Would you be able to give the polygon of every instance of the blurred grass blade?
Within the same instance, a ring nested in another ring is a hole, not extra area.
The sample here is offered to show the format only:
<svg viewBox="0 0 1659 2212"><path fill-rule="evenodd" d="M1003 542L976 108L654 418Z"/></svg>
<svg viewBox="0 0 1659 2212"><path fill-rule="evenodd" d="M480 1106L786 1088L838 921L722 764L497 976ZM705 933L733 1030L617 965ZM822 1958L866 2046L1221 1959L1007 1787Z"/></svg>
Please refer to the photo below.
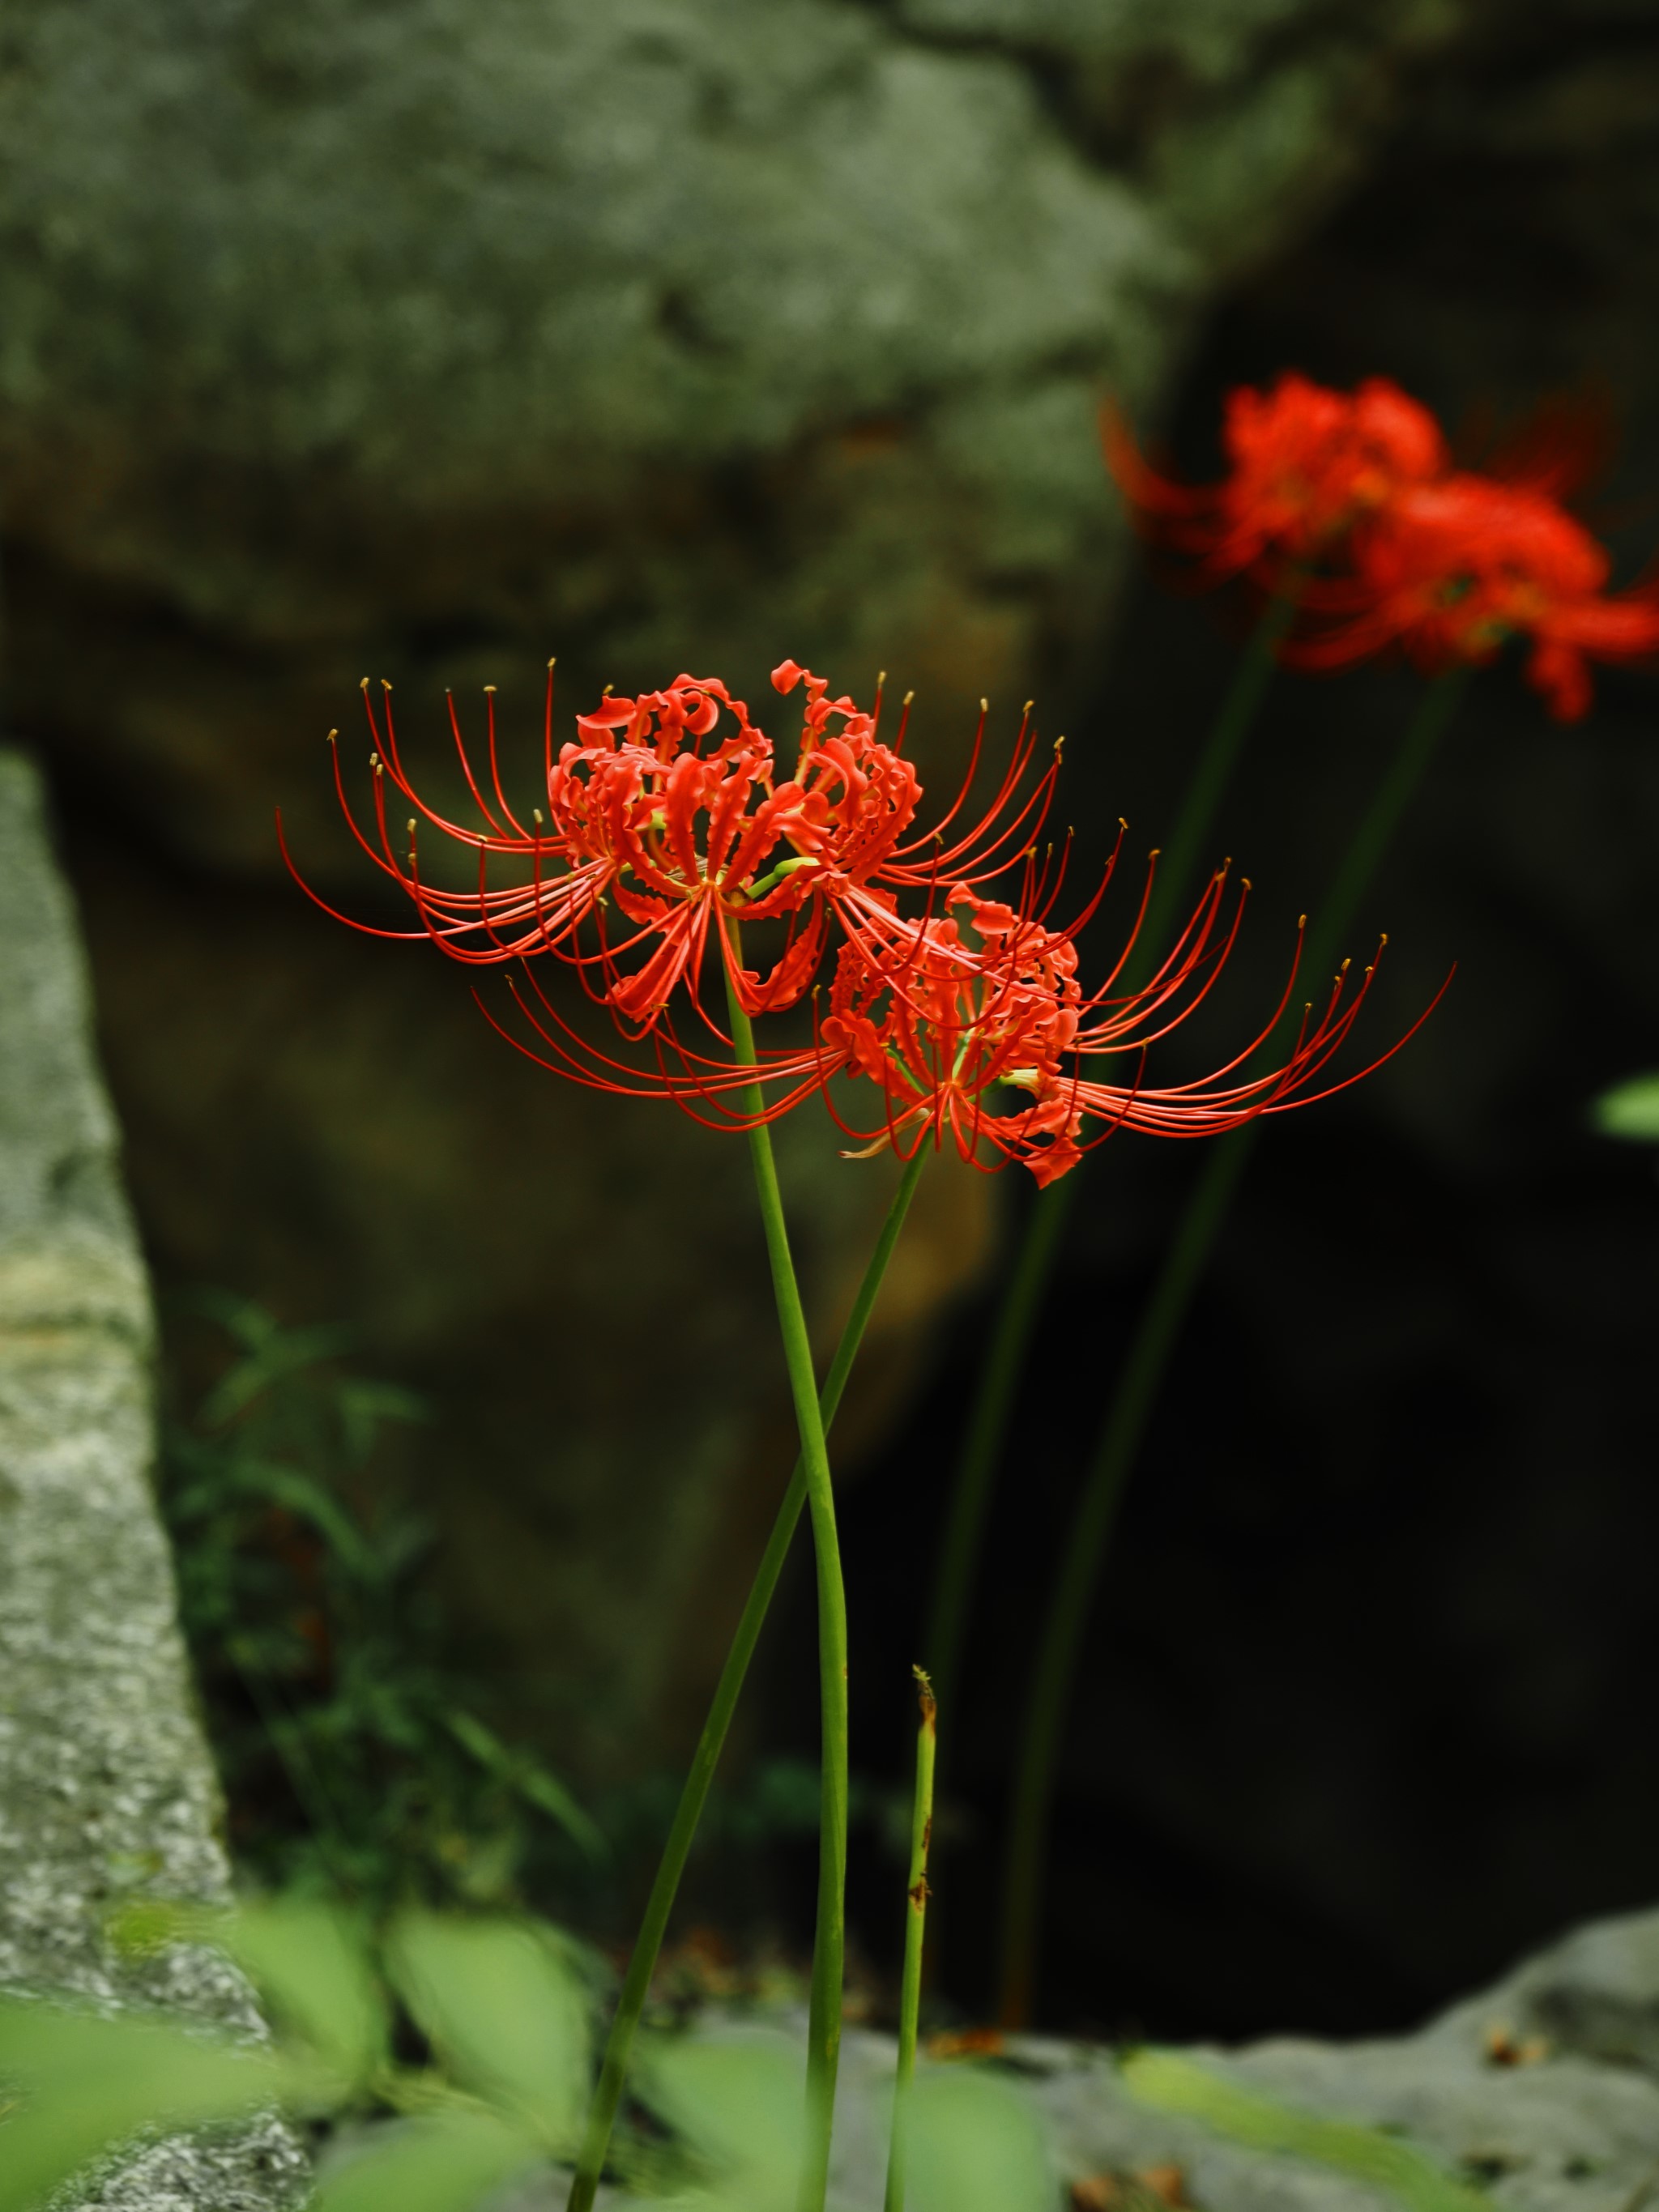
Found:
<svg viewBox="0 0 1659 2212"><path fill-rule="evenodd" d="M254 1351L234 1364L207 1395L198 1413L198 1422L209 1428L223 1427L271 1384L292 1374L341 1356L354 1346L354 1332L340 1326L318 1325L270 1332Z"/></svg>
<svg viewBox="0 0 1659 2212"><path fill-rule="evenodd" d="M434 1416L428 1400L401 1386L348 1377L340 1386L337 1399L346 1452L352 1464L359 1465L367 1459L383 1423L394 1420L413 1425L429 1422Z"/></svg>
<svg viewBox="0 0 1659 2212"><path fill-rule="evenodd" d="M1413 2212L1491 2212L1486 2197L1461 2185L1413 2145L1370 2126L1302 2113L1255 2091L1247 2090L1172 2052L1148 2049L1131 2055L1121 2063L1121 2077L1133 2095L1141 2103L1198 2120L1218 2133L1252 2148L1300 2157L1352 2176L1388 2191Z"/></svg>
<svg viewBox="0 0 1659 2212"><path fill-rule="evenodd" d="M920 2074L908 2094L906 2127L905 2197L908 2212L1045 2212L1058 2201L1057 2184L1037 2116L1013 2089L978 2069L949 2068Z"/></svg>
<svg viewBox="0 0 1659 2212"><path fill-rule="evenodd" d="M1592 1104L1589 1112L1592 1126L1600 1134L1630 1141L1659 1142L1659 1072L1630 1079L1601 1094Z"/></svg>
<svg viewBox="0 0 1659 2212"><path fill-rule="evenodd" d="M384 1579L382 1562L340 1502L323 1484L289 1465L249 1454L240 1454L220 1475L221 1486L278 1505L310 1524L325 1541L336 1560L346 1567L361 1584L376 1584Z"/></svg>
<svg viewBox="0 0 1659 2212"><path fill-rule="evenodd" d="M181 2130L258 2111L276 2101L283 2085L283 2071L272 2056L148 2021L99 2019L38 2002L0 2001L0 2081L21 2093L18 2106L0 2122L0 2212L32 2212L83 2166L145 2129Z"/></svg>
<svg viewBox="0 0 1659 2212"><path fill-rule="evenodd" d="M545 2146L556 2151L573 2145L586 2104L588 2084L588 2031L585 1996L553 1931L524 1921L443 1917L419 1911L404 1916L393 1927L386 1954L392 1977L412 2014L456 2079L534 2127Z"/></svg>
<svg viewBox="0 0 1659 2212"><path fill-rule="evenodd" d="M445 1713L445 1722L453 1737L487 1771L501 1779L558 1824L591 1861L598 1864L609 1856L609 1848L604 1835L565 1785L529 1755L509 1749L473 1715L453 1707Z"/></svg>
<svg viewBox="0 0 1659 2212"><path fill-rule="evenodd" d="M311 2202L312 2212L471 2212L482 2198L538 2159L541 2147L526 2132L492 2113L460 2110L385 2127L382 2140L325 2174Z"/></svg>
<svg viewBox="0 0 1659 2212"><path fill-rule="evenodd" d="M256 1984L278 2021L307 2043L347 2089L367 2079L386 2057L388 2033L385 2008L358 1925L349 1914L325 1904L296 1897L245 1904L227 1919L221 1939Z"/></svg>

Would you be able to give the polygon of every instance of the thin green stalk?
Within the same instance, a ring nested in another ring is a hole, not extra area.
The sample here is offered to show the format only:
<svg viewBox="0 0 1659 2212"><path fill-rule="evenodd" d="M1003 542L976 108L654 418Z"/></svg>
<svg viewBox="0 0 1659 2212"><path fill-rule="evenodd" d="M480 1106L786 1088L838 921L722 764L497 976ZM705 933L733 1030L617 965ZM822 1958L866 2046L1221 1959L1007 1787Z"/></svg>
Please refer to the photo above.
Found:
<svg viewBox="0 0 1659 2212"><path fill-rule="evenodd" d="M1127 1352L1062 1552L1062 1564L1030 1680L1012 1802L1004 1889L1000 2017L1006 2027L1022 2025L1030 2016L1042 1912L1042 1881L1059 1751L1069 1708L1078 1656L1106 1547L1127 1479L1188 1309L1260 1132L1255 1121L1214 1144L1185 1210ZM1312 979L1325 975L1465 688L1462 673L1443 677L1427 688L1339 868L1324 908L1307 936L1302 973Z"/></svg>
<svg viewBox="0 0 1659 2212"><path fill-rule="evenodd" d="M568 2203L568 2212L591 2212L623 2094L638 2025L683 1875L732 1718L807 1495L803 1462L798 1456L734 1635L679 1799L613 2016ZM921 1147L905 1167L829 1369L818 1402L825 1434L831 1426L928 1152Z"/></svg>
<svg viewBox="0 0 1659 2212"><path fill-rule="evenodd" d="M939 1564L924 1647L933 1678L948 1705L955 1700L969 1610L977 1581L995 1474L1003 1458L1013 1401L1080 1183L1081 1167L1034 1198L1012 1272L1008 1277L966 1423L945 1520ZM1169 922L1190 890L1191 879L1212 829L1215 812L1261 703L1297 605L1293 585L1268 602L1243 653L1231 684L1194 765L1170 839L1160 857L1147 911L1123 979L1126 989L1139 988L1156 966Z"/></svg>
<svg viewBox="0 0 1659 2212"><path fill-rule="evenodd" d="M845 1939L845 1890L848 1791L848 1637L845 1598L831 1477L808 1329L789 1246L787 1229L769 1127L759 1119L764 1103L758 1082L741 1094L753 1122L749 1135L751 1164L768 1253L782 1346L793 1398L814 1541L818 1608L821 1726L821 1798L818 1891L808 2029L806 2136L798 2202L800 2212L822 2212L827 2188L841 2035ZM732 925L726 969L728 1012L735 1049L741 1061L756 1064L752 1030L732 977L740 961L738 929Z"/></svg>
<svg viewBox="0 0 1659 2212"><path fill-rule="evenodd" d="M1017 1389L1072 1206L1073 1175L1036 1194L994 1324L992 1337L979 1377L954 1478L924 1647L934 1681L954 1689L958 1680L969 1610L977 1577L989 1506Z"/></svg>
<svg viewBox="0 0 1659 2212"><path fill-rule="evenodd" d="M1161 955L1167 933L1188 893L1212 836L1215 816L1278 664L1279 651L1293 623L1299 603L1300 582L1296 579L1267 602L1243 650L1232 682L1188 778L1173 831L1162 852L1144 923L1125 980L1130 988L1148 978Z"/></svg>
<svg viewBox="0 0 1659 2212"><path fill-rule="evenodd" d="M915 2068L928 1891L927 1872L933 1817L937 1709L930 1677L919 1667L914 1669L919 1690L921 1719L918 1733L896 2065L884 2212L903 2212L908 2096Z"/></svg>

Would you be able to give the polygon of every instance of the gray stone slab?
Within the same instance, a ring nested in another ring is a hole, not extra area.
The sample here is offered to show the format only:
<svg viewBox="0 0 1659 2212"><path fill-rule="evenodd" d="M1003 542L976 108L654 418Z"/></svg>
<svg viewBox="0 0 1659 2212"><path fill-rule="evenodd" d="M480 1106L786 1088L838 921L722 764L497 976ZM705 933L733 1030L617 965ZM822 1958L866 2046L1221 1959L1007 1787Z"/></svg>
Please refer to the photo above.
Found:
<svg viewBox="0 0 1659 2212"><path fill-rule="evenodd" d="M1592 1924L1522 1966L1495 1987L1457 2004L1414 2035L1338 2044L1281 2037L1236 2051L1198 2049L1186 2054L1236 2085L1304 2113L1374 2127L1419 2149L1452 2179L1512 2212L1638 2212L1659 2188L1659 1910ZM1400 2212L1401 2200L1382 2188L1304 2158L1260 2152L1231 2142L1195 2120L1157 2111L1129 2094L1113 2052L1098 2045L1022 2036L986 2069L1032 2105L1043 2122L1056 2173L1065 2183L1178 2166L1188 2201L1203 2212ZM894 2047L891 2039L854 2029L844 2040L831 2196L834 2212L872 2212L881 2203ZM550 2170L505 2191L493 2212L559 2212L568 2177ZM772 2032L802 2041L804 2018L773 2016ZM711 2017L698 2033L731 2034L731 2020Z"/></svg>
<svg viewBox="0 0 1659 2212"><path fill-rule="evenodd" d="M87 982L70 901L51 855L36 771L19 753L0 750L0 1988L64 1988L103 2008L154 2004L256 2036L262 2031L244 1984L216 1953L177 1945L140 1964L120 1959L105 1934L107 1912L126 1893L212 1901L228 1894L216 1782L197 1715L176 1617L171 1559L148 1482L154 1437L149 1379L152 1323L146 1277L119 1182L117 1131L92 1055ZM155 2142L103 2176L86 2201L136 2212L251 2212L295 2201L305 2176L298 2144L274 2118L228 2141Z"/></svg>

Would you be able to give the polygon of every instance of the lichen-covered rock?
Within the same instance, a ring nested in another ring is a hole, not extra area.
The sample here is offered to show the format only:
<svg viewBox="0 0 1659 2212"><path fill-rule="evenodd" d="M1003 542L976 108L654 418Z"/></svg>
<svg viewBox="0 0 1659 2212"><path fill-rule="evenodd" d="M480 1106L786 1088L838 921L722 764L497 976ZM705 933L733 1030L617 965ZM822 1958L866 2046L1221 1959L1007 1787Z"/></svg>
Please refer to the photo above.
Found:
<svg viewBox="0 0 1659 2212"><path fill-rule="evenodd" d="M488 1048L453 972L342 940L277 879L274 805L316 878L363 899L360 860L334 822L322 733L350 721L361 673L392 676L416 754L432 758L440 686L496 681L533 723L537 671L557 650L568 701L699 666L757 697L785 652L866 691L882 665L917 690L922 756L954 757L983 692L1008 719L1037 690L1050 732L1099 636L1123 541L1094 434L1103 385L1139 399L1164 386L1214 290L1309 219L1370 145L1410 61L1457 29L1468 0L1172 0L1156 9L1036 0L622 0L356 1L263 9L240 0L44 0L7 26L0 88L0 432L16 713L104 822L75 845L138 1210L162 1272L258 1295L291 1319L349 1319L374 1360L429 1383L441 1413L418 1480L465 1620L568 1693L571 1721L543 1721L556 1754L588 1769L677 1748L706 1692L789 1455L787 1416L740 1162L648 1114L582 1101ZM925 1185L901 1265L910 1292L879 1316L895 1382L988 1242L984 1188L939 1175ZM803 1242L814 1310L827 1326L879 1211L878 1170L842 1166L822 1127L799 1146Z"/></svg>
<svg viewBox="0 0 1659 2212"><path fill-rule="evenodd" d="M137 1964L119 1958L104 1934L110 1908L133 1894L214 1901L227 1894L228 1868L216 1834L217 1787L196 1715L175 1614L171 1559L147 1482L153 1442L149 1380L151 1323L147 1283L119 1182L114 1122L90 1054L87 982L68 894L47 848L38 775L17 752L0 757L0 1989L58 1988L105 2007L139 2002L258 2033L246 1989L221 1955L198 1946L173 1946ZM105 2177L89 2201L137 2212L247 2212L295 2200L304 2174L297 2144L275 2119L225 2141L155 2142Z"/></svg>
<svg viewBox="0 0 1659 2212"><path fill-rule="evenodd" d="M55 0L12 27L0 89L0 431L19 599L17 696L45 730L115 772L135 807L213 863L270 872L269 798L307 805L298 749L343 714L359 672L495 679L517 653L568 653L578 685L661 677L690 658L750 684L787 650L865 685L884 662L942 708L1028 688L1034 651L1093 625L1120 536L1093 437L1099 390L1152 391L1219 283L1282 244L1352 171L1389 112L1401 67L1460 26L1462 0L1103 8L1036 0L915 0L892 10L832 0L640 0L287 9Z"/></svg>

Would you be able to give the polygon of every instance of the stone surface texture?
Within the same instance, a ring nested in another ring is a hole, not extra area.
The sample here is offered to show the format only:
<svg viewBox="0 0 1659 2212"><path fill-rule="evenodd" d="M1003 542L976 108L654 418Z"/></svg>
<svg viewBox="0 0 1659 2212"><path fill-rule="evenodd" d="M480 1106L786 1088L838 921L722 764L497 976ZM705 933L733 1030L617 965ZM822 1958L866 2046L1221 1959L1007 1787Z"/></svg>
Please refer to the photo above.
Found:
<svg viewBox="0 0 1659 2212"><path fill-rule="evenodd" d="M349 945L281 880L270 818L277 802L316 881L373 915L364 871L334 819L322 733L352 720L360 674L392 677L416 757L437 759L439 690L499 681L512 727L530 733L545 654L558 651L568 704L695 667L721 671L753 700L786 652L864 692L883 665L917 690L923 760L954 761L984 692L1004 736L1034 689L1051 733L1094 658L1124 549L1094 431L1103 387L1140 401L1168 385L1215 292L1302 232L1364 161L1420 63L1459 32L1464 0L1176 0L1158 9L1054 0L423 0L264 9L237 0L44 0L0 33L0 434L16 714L63 779L137 1203L163 1279L225 1284L297 1320L350 1320L379 1364L428 1384L440 1413L416 1472L461 1619L514 1664L530 1725L580 1771L678 1753L717 1664L788 1454L787 1414L741 1160L659 1114L580 1099L489 1047L456 975L416 950ZM992 1220L985 1184L930 1176L842 1439L854 1454L915 1371L927 1329L983 1264ZM790 1164L813 1311L826 1334L855 1277L885 1192L803 1123Z"/></svg>
<svg viewBox="0 0 1659 2212"><path fill-rule="evenodd" d="M1376 2128L1419 2149L1450 2178L1509 2212L1624 2212L1647 2201L1659 2167L1659 1911L1590 1924L1409 2037L1337 2043L1280 2037L1238 2049L1198 2048L1187 2054L1228 2081L1303 2114ZM1230 2141L1195 2120L1162 2113L1129 2095L1110 2051L1097 2045L1012 2038L1004 2060L968 2060L1029 2101L1041 2119L1060 2182L1118 2185L1121 2202L1158 2202L1147 2190L1128 2197L1137 2176L1179 2168L1184 2203L1204 2212L1401 2212L1398 2196L1304 2158L1255 2150ZM853 2030L844 2042L831 2200L836 2212L865 2212L881 2203L895 2048L890 2038ZM528 2178L504 2197L498 2212L550 2212L563 2200L561 2176ZM708 2021L699 2033L754 2034L755 2025ZM1493 2045L1525 2053L1522 2064L1494 2059Z"/></svg>
<svg viewBox="0 0 1659 2212"><path fill-rule="evenodd" d="M90 1050L88 987L70 898L49 849L39 773L19 752L0 756L0 1990L52 1986L101 2007L157 2006L253 2035L261 2032L244 1985L220 1955L198 1946L172 1946L143 1964L124 1964L104 1936L105 1915L126 1895L215 1900L228 1893L228 1867L216 1835L218 1790L197 1716L176 1620L171 1558L150 1493L152 1324L149 1290L119 1178L116 1127ZM161 2142L120 2162L86 2200L127 2212L248 2212L297 2201L304 2171L297 2144L275 2119L228 2140Z"/></svg>

